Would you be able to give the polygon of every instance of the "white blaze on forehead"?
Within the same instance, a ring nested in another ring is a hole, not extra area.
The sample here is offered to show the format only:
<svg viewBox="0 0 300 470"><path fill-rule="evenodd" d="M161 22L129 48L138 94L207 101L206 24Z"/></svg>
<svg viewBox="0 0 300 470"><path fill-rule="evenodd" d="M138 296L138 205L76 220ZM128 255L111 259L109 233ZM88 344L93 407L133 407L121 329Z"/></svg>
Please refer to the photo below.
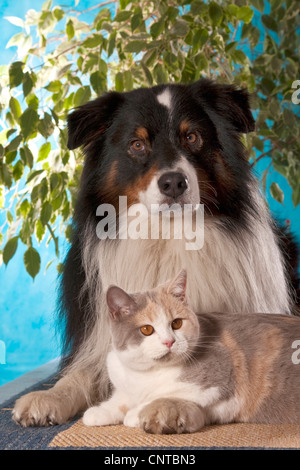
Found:
<svg viewBox="0 0 300 470"><path fill-rule="evenodd" d="M166 88L162 93L157 96L157 99L160 104L166 107L170 110L171 110L171 104L172 98L171 93L169 88Z"/></svg>

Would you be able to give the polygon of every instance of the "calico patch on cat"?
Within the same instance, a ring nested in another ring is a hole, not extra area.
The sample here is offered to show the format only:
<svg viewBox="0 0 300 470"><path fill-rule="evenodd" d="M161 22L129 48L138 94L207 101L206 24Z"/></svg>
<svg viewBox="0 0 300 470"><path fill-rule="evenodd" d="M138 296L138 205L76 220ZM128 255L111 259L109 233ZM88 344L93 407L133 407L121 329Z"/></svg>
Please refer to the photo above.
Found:
<svg viewBox="0 0 300 470"><path fill-rule="evenodd" d="M108 289L107 300L110 316L112 347L107 359L107 369L114 389L109 400L87 410L83 417L84 424L91 426L109 425L123 423L127 426L141 428L150 433L172 433L195 432L207 424L237 422L270 423L300 423L300 364L296 357L295 345L300 344L300 318L274 314L233 314L205 313L197 314L192 311L186 298L186 271L182 270L175 279L148 292L129 294L115 285Z"/></svg>

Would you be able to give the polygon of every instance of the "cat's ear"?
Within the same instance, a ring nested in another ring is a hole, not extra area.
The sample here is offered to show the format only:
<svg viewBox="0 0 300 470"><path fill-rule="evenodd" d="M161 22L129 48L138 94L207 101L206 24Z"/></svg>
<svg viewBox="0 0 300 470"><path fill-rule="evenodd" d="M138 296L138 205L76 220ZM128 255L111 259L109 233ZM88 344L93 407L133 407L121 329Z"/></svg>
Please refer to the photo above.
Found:
<svg viewBox="0 0 300 470"><path fill-rule="evenodd" d="M182 269L178 275L168 284L167 288L167 292L182 301L186 301L186 293L187 277L187 273L185 269Z"/></svg>
<svg viewBox="0 0 300 470"><path fill-rule="evenodd" d="M120 288L116 286L110 286L107 292L106 298L109 311L110 314L113 319L118 320L126 316L130 315L134 313L136 309L136 304L133 298Z"/></svg>

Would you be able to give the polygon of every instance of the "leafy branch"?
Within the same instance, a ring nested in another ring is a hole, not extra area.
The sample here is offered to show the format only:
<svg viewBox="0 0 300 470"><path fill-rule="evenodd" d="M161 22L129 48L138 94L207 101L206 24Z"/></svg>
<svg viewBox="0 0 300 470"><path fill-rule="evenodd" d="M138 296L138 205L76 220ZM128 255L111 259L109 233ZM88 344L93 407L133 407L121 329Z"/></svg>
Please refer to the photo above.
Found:
<svg viewBox="0 0 300 470"><path fill-rule="evenodd" d="M24 19L13 17L7 19L21 28L10 40L7 46L16 49L16 58L12 63L0 65L0 209L2 213L0 241L0 263L8 264L20 244L26 245L24 263L29 274L35 278L40 268L39 246L43 242L54 243L56 255L60 257L60 238L70 240L72 232L71 222L83 163L82 153L69 151L67 145L66 117L70 110L111 89L123 92L135 88L170 82L190 83L203 76L247 87L252 94L252 106L256 116L257 130L243 139L253 167L266 156L270 157L270 163L262 176L262 186L279 202L284 201L281 189L273 186L267 187L267 174L275 170L285 177L292 189L292 200L296 207L300 202L300 143L299 104L292 103L292 98L297 91L291 85L300 78L297 27L299 23L299 7L296 0L283 3L276 0L240 0L237 5L231 1L177 0L106 1L82 10L75 7L53 6L51 0L46 0L40 12L30 9ZM83 20L88 13L89 23Z"/></svg>

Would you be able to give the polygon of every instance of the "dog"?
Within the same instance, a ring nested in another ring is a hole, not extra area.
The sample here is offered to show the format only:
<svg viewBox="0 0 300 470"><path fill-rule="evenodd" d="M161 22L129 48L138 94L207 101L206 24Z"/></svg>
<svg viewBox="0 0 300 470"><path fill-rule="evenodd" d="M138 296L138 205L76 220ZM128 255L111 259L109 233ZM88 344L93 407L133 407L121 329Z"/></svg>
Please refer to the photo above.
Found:
<svg viewBox="0 0 300 470"><path fill-rule="evenodd" d="M115 283L128 292L144 291L170 279L183 267L187 270L189 281L188 294L193 310L200 312L254 312L291 314L295 304L295 291L298 285L297 274L297 249L290 238L281 232L271 217L245 154L240 134L254 132L255 126L247 91L228 84L222 84L203 78L191 85L171 84L139 89L124 93L110 92L74 110L68 117L69 149L83 148L85 159L74 217L74 234L62 274L59 316L62 325L65 329L62 377L51 390L29 393L17 400L13 413L14 420L24 426L60 424L108 396L110 386L105 366L105 362L110 343L105 297L107 288ZM117 219L116 231L118 235L119 201L120 196L126 197L128 210L138 203L149 209L154 204L163 204L167 207L202 204L204 208L204 244L200 250L187 250L183 239L145 238L136 239L116 237L99 239L97 228L100 219L98 209L104 203L114 208ZM293 245L293 259L289 259L290 249Z"/></svg>

